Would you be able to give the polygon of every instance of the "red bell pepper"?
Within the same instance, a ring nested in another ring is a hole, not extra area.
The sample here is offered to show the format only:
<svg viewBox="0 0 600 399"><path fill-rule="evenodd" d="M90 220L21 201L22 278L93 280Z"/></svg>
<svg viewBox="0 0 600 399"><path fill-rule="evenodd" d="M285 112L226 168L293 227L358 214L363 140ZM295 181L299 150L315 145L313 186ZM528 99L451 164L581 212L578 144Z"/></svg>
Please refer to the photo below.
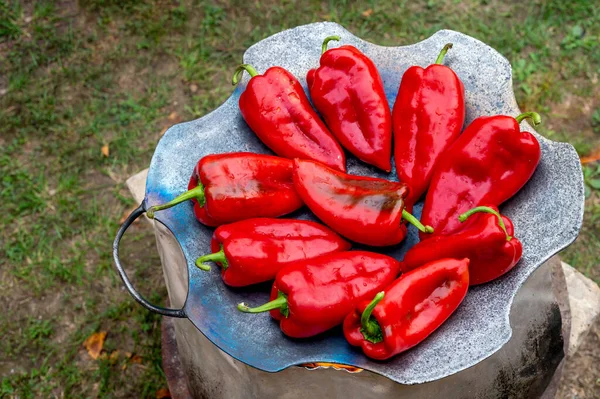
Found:
<svg viewBox="0 0 600 399"><path fill-rule="evenodd" d="M334 170L316 162L296 159L294 169L294 183L297 192L312 212L327 225L343 236L357 242L373 246L385 246L397 244L405 238L407 231L402 219L411 223L424 232L432 232L431 226L424 226L405 209L404 199L410 190L405 184L375 178L350 175Z"/></svg>
<svg viewBox="0 0 600 399"><path fill-rule="evenodd" d="M532 176L539 162L541 155L540 145L532 133L520 131L519 124L524 118L531 118L535 126L541 122L540 116L532 111L520 115L515 118L503 115L479 117L470 124L454 143L440 158L434 172L424 205L421 219L423 223L433 226L437 235L448 235L461 228L458 216L474 207L482 205L498 206L516 194ZM425 239L429 235L421 235L421 239Z"/></svg>
<svg viewBox="0 0 600 399"><path fill-rule="evenodd" d="M441 259L422 266L402 275L383 292L379 292L372 301L362 301L355 310L346 317L343 324L344 335L351 345L361 347L366 356L378 360L384 360L411 348L424 340L440 326L458 307L466 295L469 284L468 259Z"/></svg>
<svg viewBox="0 0 600 399"><path fill-rule="evenodd" d="M406 203L414 204L425 192L430 182L434 167L439 157L459 136L465 119L465 104L463 84L453 70L441 64L446 53L453 44L446 44L433 64L424 69L418 66L412 66L403 75L392 113L392 119L394 135L394 155L398 179L411 187L411 191Z"/></svg>
<svg viewBox="0 0 600 399"><path fill-rule="evenodd" d="M223 224L256 217L276 217L295 211L303 205L294 188L292 179L293 165L291 160L268 155L240 152L210 155L203 157L197 164L190 179L187 191L166 204L152 206L147 212L148 217L153 218L156 211L166 209L189 199L193 200L195 217L202 223L208 226L217 226Z"/></svg>
<svg viewBox="0 0 600 399"><path fill-rule="evenodd" d="M343 150L312 107L299 81L288 71L280 67L271 67L261 77L253 67L247 64L243 64L236 70L232 83L236 85L244 69L252 76L245 91L239 97L239 108L245 121L261 140L267 146L278 155L287 158L295 158L310 159L321 162L341 171L345 171L345 156Z"/></svg>
<svg viewBox="0 0 600 399"><path fill-rule="evenodd" d="M353 46L347 45L327 50L327 43L332 40L340 40L339 36L330 36L324 40L319 68L308 71L307 82L313 103L334 135L344 147L361 160L389 172L391 168L391 143L392 137L391 115L381 78L374 63L368 57Z"/></svg>
<svg viewBox="0 0 600 399"><path fill-rule="evenodd" d="M288 336L295 338L304 338L314 336L342 323L346 315L361 301L371 297L377 292L388 286L397 276L399 269L399 262L390 257L376 253L361 251L351 251L329 254L318 258L295 262L282 269L277 275L271 291L271 301L256 308L250 308L244 304L237 305L240 311L251 313L270 311L272 317L280 321L280 329Z"/></svg>
<svg viewBox="0 0 600 399"><path fill-rule="evenodd" d="M211 243L211 249L213 253L199 257L195 264L203 270L210 270L210 267L202 262L211 261L216 262L222 267L221 272L223 281L229 286L240 287L263 282L273 280L279 270L293 262L308 259L312 259L323 255L336 252L347 251L351 245L327 227L311 221L288 219L254 218L220 226L215 230Z"/></svg>
<svg viewBox="0 0 600 399"><path fill-rule="evenodd" d="M481 206L473 209L459 216L460 221L464 222L468 219L474 219L469 225L454 234L446 236L435 236L416 244L407 252L401 265L404 272L414 269L426 263L442 258L470 258L469 275L470 285L482 284L493 280L506 273L514 267L522 256L522 244L514 235L514 228L511 220L499 214L497 208Z"/></svg>

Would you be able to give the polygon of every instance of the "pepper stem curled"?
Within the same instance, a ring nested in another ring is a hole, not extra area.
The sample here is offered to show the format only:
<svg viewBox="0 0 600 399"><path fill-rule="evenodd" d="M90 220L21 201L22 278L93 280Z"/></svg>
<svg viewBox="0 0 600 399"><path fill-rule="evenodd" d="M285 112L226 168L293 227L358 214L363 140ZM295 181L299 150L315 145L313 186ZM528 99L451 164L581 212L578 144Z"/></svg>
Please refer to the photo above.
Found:
<svg viewBox="0 0 600 399"><path fill-rule="evenodd" d="M416 227L422 232L427 233L432 233L435 231L434 230L431 226L427 225L423 225L417 218L404 209L402 211L402 218Z"/></svg>
<svg viewBox="0 0 600 399"><path fill-rule="evenodd" d="M228 268L228 264L227 259L224 253L223 246L221 246L220 250L217 252L204 255L198 258L195 263L197 267L205 271L209 271L211 269L210 266L203 262L209 262L211 261L217 263L217 262L221 264L224 271Z"/></svg>
<svg viewBox="0 0 600 399"><path fill-rule="evenodd" d="M182 202L196 198L200 206L204 206L205 200L204 188L202 184L198 184L198 186L193 189L186 192L178 196L174 199L164 204L158 205L153 206L147 210L147 215L150 219L154 219L154 213L157 211L167 209L172 207Z"/></svg>
<svg viewBox="0 0 600 399"><path fill-rule="evenodd" d="M251 77L257 76L258 72L256 70L252 65L248 64L240 64L236 69L233 76L232 81L232 85L236 85L239 81L244 70L245 70L249 73Z"/></svg>
<svg viewBox="0 0 600 399"><path fill-rule="evenodd" d="M383 334L380 326L376 319L372 317L372 313L376 305L383 299L385 294L384 291L380 291L375 297L369 304L364 311L361 316L361 327L360 331L365 339L366 340L373 343L378 343L383 341Z"/></svg>
<svg viewBox="0 0 600 399"><path fill-rule="evenodd" d="M516 120L519 124L525 119L530 119L533 126L538 126L541 122L541 118L539 114L535 112L526 112L519 115L515 118Z"/></svg>
<svg viewBox="0 0 600 399"><path fill-rule="evenodd" d="M322 46L322 54L326 52L327 51L328 43L331 41L338 41L341 39L340 36L336 35L332 35L334 36L329 36L324 39Z"/></svg>
<svg viewBox="0 0 600 399"><path fill-rule="evenodd" d="M451 43L447 43L442 49L436 59L435 64L442 64L445 56L447 53L449 49L453 47L453 44Z"/></svg>
<svg viewBox="0 0 600 399"><path fill-rule="evenodd" d="M472 209L462 214L458 217L460 222L464 222L471 216L476 213L482 212L489 213L495 215L498 219L499 225L504 232L505 232L507 241L509 241L513 238L508 234L504 222L500 213L489 207L485 206L479 206Z"/></svg>
<svg viewBox="0 0 600 399"><path fill-rule="evenodd" d="M279 291L277 298L260 306L253 308L248 307L245 303L240 303L237 307L239 311L246 313L259 313L268 311L278 309L283 316L287 318L289 314L289 309L288 305L287 296L283 292Z"/></svg>

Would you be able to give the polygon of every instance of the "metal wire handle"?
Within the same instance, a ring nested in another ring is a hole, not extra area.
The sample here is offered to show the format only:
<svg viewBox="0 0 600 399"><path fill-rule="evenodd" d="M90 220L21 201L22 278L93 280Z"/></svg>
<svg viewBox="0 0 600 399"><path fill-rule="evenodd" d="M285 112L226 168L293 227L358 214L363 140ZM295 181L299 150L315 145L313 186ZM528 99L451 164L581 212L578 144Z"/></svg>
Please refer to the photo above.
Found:
<svg viewBox="0 0 600 399"><path fill-rule="evenodd" d="M137 302L147 309L161 315L179 318L185 318L186 316L183 309L177 309L165 308L154 305L147 300L135 289L127 276L119 258L119 248L120 242L125 232L134 221L146 212L145 201L129 215L117 232L113 245L113 256L119 274L129 292Z"/></svg>

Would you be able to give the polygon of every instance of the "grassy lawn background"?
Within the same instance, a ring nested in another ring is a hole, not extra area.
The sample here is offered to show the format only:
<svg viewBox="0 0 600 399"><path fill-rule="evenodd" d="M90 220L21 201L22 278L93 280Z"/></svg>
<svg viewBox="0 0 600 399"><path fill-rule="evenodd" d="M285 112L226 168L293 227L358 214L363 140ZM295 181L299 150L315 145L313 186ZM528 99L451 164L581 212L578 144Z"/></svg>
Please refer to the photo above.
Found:
<svg viewBox="0 0 600 399"><path fill-rule="evenodd" d="M142 309L126 294L112 264L111 244L120 220L135 205L124 185L127 176L147 167L158 139L171 124L200 117L221 104L231 93L230 77L245 49L260 39L286 28L321 20L337 21L358 36L381 45L413 44L446 27L474 36L502 52L513 64L515 92L521 109L539 111L544 122L537 130L550 139L571 142L582 156L593 157L600 149L600 9L594 1L541 0L532 2L485 0L409 2L221 1L217 2L185 1L90 0L53 2L0 0L0 196L3 211L0 233L0 293L5 310L0 313L0 397L152 397L166 385L160 363L160 319ZM561 255L565 260L596 281L600 281L600 162L585 164L588 193L584 228L578 241ZM138 222L125 237L123 258L139 290L156 303L167 295L151 228ZM93 361L81 344L96 331L108 331L103 356ZM584 392L598 392L594 379Z"/></svg>

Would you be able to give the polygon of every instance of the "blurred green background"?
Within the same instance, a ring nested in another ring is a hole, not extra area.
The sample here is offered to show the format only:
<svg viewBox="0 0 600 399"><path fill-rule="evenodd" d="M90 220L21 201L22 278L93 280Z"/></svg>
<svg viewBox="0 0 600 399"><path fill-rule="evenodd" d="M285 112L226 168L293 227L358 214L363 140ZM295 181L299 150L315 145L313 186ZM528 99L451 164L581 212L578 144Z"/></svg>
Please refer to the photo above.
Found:
<svg viewBox="0 0 600 399"><path fill-rule="evenodd" d="M561 254L563 259L596 281L600 281L600 163L593 160L600 156L600 6L593 0L503 1L485 0L330 2L302 1L220 1L64 0L53 2L0 0L0 170L2 213L0 233L0 290L5 309L0 314L0 397L156 397L166 385L160 362L160 319L142 309L126 293L112 266L111 244L120 220L135 205L123 183L129 176L147 167L158 140L170 125L202 116L222 103L231 94L230 76L248 46L280 30L316 21L337 21L358 36L381 45L409 45L445 28L463 32L490 44L511 61L516 98L522 110L539 111L544 122L537 130L550 139L572 143L583 159L587 193L584 229L576 243ZM136 223L123 243L125 259L137 287L156 303L167 295L151 228L145 223ZM86 338L98 331L107 331L102 355L95 361L81 345Z"/></svg>

